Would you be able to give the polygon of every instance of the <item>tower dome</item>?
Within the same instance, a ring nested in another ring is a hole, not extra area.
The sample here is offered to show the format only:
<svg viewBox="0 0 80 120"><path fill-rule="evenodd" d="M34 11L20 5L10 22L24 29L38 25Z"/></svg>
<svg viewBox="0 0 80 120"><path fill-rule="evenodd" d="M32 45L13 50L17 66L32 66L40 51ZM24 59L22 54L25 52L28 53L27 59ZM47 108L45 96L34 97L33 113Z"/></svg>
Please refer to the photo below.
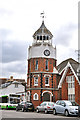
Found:
<svg viewBox="0 0 80 120"><path fill-rule="evenodd" d="M44 23L44 21L42 21L42 23L39 29L33 34L33 38L37 40L42 40L40 41L44 40L43 41L52 39L53 35L52 34L46 27Z"/></svg>
<svg viewBox="0 0 80 120"><path fill-rule="evenodd" d="M53 47L52 43L52 39L53 35L52 34L46 27L44 23L44 21L42 21L42 23L39 29L33 34L33 39L34 37L33 41L32 46L29 47L28 54L28 59L33 58L41 58L39 57L48 58L52 58L56 59L56 48Z"/></svg>

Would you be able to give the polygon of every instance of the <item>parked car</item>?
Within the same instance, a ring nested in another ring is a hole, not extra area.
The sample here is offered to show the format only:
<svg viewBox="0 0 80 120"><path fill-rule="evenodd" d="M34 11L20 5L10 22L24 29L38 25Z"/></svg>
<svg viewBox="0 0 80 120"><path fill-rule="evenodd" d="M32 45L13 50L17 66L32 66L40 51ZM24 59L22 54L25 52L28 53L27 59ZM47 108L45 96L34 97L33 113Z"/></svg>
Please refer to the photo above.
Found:
<svg viewBox="0 0 80 120"><path fill-rule="evenodd" d="M22 110L23 112L26 111L34 111L34 107L32 103L28 102L24 102L24 101L20 103L18 103L18 105L16 107L16 111Z"/></svg>
<svg viewBox="0 0 80 120"><path fill-rule="evenodd" d="M44 111L45 113L46 114L51 111L53 111L54 103L55 102L43 102L38 106L36 107L36 111L37 113L41 111Z"/></svg>
<svg viewBox="0 0 80 120"><path fill-rule="evenodd" d="M64 114L65 116L74 115L78 115L78 106L73 106L71 102L67 100L58 100L58 102L57 100L53 109L53 114L56 115L58 113Z"/></svg>

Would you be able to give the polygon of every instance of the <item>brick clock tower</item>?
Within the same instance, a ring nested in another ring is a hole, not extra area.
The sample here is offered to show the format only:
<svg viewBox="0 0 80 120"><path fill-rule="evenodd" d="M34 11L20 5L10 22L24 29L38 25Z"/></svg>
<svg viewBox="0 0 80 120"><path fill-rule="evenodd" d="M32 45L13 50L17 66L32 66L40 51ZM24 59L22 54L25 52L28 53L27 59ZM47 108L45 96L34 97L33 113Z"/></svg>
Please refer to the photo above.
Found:
<svg viewBox="0 0 80 120"><path fill-rule="evenodd" d="M46 101L56 101L59 97L58 92L59 92L58 90L59 76L58 72L56 68L56 48L53 47L52 42L53 35L52 34L46 27L44 23L44 20L43 20L41 25L39 29L34 33L33 38L33 42L31 46L29 46L28 51L28 65L27 82L27 101L29 101L33 103L35 107L41 103L41 102Z"/></svg>

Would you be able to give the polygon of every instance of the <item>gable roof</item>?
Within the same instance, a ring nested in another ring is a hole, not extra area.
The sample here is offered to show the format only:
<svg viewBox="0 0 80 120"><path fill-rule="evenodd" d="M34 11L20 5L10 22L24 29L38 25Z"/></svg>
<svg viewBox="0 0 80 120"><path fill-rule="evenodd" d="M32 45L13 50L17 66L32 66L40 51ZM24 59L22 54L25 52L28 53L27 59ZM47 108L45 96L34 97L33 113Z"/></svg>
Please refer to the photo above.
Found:
<svg viewBox="0 0 80 120"><path fill-rule="evenodd" d="M68 58L70 59L67 59L60 63L57 67L59 73L62 73L68 63L69 62L73 68L75 72L76 73L77 73L77 69L79 65L79 63L73 59L72 58Z"/></svg>
<svg viewBox="0 0 80 120"><path fill-rule="evenodd" d="M77 75L77 68L79 67L79 63L71 58L69 59L68 59L64 61L60 64L59 63L58 69L60 74L63 72L62 76L59 83L58 88L61 88L62 86L62 84L64 80L66 75L69 68L71 69L73 73L76 78L76 79L80 85L80 83Z"/></svg>

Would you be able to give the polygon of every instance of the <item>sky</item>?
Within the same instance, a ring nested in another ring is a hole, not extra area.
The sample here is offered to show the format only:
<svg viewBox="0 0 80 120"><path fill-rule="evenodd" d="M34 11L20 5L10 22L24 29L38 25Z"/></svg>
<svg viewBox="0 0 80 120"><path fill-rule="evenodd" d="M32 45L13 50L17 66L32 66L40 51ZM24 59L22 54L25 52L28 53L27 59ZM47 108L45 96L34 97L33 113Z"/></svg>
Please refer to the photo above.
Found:
<svg viewBox="0 0 80 120"><path fill-rule="evenodd" d="M45 17L44 21L46 26L51 32L53 35L53 46L56 46L57 50L57 65L64 60L71 58L75 59L77 61L78 59L77 52L74 51L77 50L78 50L78 1L80 0L0 0L0 77L8 78L12 75L15 78L27 79L27 65L28 53L28 49L29 45L31 45L33 41L33 37L32 37L34 33L40 26L42 22L42 18L40 17L40 13L44 11L45 13Z"/></svg>

